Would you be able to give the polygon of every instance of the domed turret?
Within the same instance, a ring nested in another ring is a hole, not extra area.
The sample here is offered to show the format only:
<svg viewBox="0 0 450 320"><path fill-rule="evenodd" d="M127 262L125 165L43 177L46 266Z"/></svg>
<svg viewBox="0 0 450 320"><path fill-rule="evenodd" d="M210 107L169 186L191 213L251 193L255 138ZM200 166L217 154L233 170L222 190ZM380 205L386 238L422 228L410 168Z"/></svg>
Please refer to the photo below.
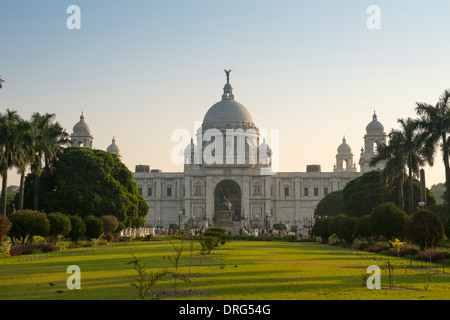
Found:
<svg viewBox="0 0 450 320"><path fill-rule="evenodd" d="M342 141L342 143L337 149L338 152L336 156L336 163L334 167L334 172L356 172L356 169L355 165L353 161L353 155L351 151L351 147L346 143L345 135Z"/></svg>
<svg viewBox="0 0 450 320"><path fill-rule="evenodd" d="M384 126L377 120L377 116L375 112L374 113L373 118L372 122L371 122L367 125L366 130L367 135L377 135L384 134Z"/></svg>
<svg viewBox="0 0 450 320"><path fill-rule="evenodd" d="M93 137L91 134L91 129L89 125L85 122L85 120L83 112L82 112L80 117L80 121L73 127L73 132L71 135L71 142L72 146L84 147L92 149L92 145Z"/></svg>
<svg viewBox="0 0 450 320"><path fill-rule="evenodd" d="M370 162L377 153L377 149L379 145L387 144L386 143L387 134L384 131L384 126L377 120L377 116L375 111L372 118L373 120L366 126L366 134L364 137L364 147L361 152L359 163L361 172L366 172L377 169L384 169L385 164L384 162L380 162L377 167L370 166Z"/></svg>
<svg viewBox="0 0 450 320"><path fill-rule="evenodd" d="M120 148L117 145L114 137L113 136L112 143L112 144L108 146L107 150L106 151L112 154L115 154L120 160L122 157L120 152Z"/></svg>
<svg viewBox="0 0 450 320"><path fill-rule="evenodd" d="M337 152L338 150L338 154L343 155L348 155L352 154L351 148L346 142L345 136L342 141L342 144L338 147Z"/></svg>

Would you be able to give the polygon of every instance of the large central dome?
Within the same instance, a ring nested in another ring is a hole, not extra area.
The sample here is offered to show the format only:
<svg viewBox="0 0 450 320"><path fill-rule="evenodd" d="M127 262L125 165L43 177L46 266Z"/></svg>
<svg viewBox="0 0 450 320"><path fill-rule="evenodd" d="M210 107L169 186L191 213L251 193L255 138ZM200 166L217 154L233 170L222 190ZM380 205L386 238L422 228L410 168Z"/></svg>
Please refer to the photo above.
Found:
<svg viewBox="0 0 450 320"><path fill-rule="evenodd" d="M203 121L203 126L210 128L220 128L224 127L229 128L233 128L254 127L252 116L245 106L234 100L234 96L232 92L233 88L229 82L229 71L227 74L227 82L224 87L224 92L222 96L222 100L213 105L207 112Z"/></svg>
<svg viewBox="0 0 450 320"><path fill-rule="evenodd" d="M206 114L203 121L204 124L220 123L224 123L245 122L253 123L252 117L249 111L240 103L236 101L232 100L222 100L211 107Z"/></svg>

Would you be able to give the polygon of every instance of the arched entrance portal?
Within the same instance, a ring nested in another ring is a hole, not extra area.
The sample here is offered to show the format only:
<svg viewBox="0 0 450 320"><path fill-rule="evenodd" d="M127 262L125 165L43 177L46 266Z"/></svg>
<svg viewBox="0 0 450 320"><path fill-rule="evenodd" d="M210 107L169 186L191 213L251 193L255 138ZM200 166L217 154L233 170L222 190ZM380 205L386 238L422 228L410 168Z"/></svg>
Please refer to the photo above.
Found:
<svg viewBox="0 0 450 320"><path fill-rule="evenodd" d="M214 215L215 225L221 227L231 227L236 224L235 222L241 222L241 189L239 185L235 181L231 180L223 180L216 185L214 192Z"/></svg>

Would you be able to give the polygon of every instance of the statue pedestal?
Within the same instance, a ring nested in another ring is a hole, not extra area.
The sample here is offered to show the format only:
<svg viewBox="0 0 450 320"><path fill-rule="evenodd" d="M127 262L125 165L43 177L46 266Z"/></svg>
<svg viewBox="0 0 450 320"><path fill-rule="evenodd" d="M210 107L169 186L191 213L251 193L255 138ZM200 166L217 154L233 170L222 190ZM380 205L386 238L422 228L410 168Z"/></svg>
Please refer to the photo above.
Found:
<svg viewBox="0 0 450 320"><path fill-rule="evenodd" d="M230 210L219 210L215 212L216 218L215 224L220 227L231 227L233 226L232 215L232 211Z"/></svg>

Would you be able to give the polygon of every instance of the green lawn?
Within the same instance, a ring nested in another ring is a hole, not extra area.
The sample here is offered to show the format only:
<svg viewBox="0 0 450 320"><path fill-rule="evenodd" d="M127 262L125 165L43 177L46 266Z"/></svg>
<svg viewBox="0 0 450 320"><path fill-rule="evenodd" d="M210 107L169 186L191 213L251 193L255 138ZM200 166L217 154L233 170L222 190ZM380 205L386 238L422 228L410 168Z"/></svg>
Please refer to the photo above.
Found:
<svg viewBox="0 0 450 320"><path fill-rule="evenodd" d="M173 294L174 282L173 277L166 277L153 288L167 300L171 299L254 300L277 300L370 299L450 299L450 264L442 275L442 264L434 264L432 270L429 263L412 262L416 268L409 268L410 260L362 252L344 248L309 243L291 242L233 241L215 249L210 255L202 256L198 254L199 245L195 242L195 249L191 255L188 245L184 251L178 267L179 274L189 277L191 283L177 281L177 294ZM136 298L137 290L130 285L137 275L130 263L132 254L144 261L149 272L172 266L167 256L173 260L175 253L171 243L167 241L131 242L126 244L101 246L97 249L66 250L30 256L7 257L0 260L0 299L86 299L119 300ZM382 268L381 276L382 290L370 290L366 288L362 277L369 265L377 265ZM81 270L81 290L67 290L66 281L69 276L66 272L69 265L78 265ZM393 272L394 287L389 290L388 273L384 267L387 259L396 266Z"/></svg>

